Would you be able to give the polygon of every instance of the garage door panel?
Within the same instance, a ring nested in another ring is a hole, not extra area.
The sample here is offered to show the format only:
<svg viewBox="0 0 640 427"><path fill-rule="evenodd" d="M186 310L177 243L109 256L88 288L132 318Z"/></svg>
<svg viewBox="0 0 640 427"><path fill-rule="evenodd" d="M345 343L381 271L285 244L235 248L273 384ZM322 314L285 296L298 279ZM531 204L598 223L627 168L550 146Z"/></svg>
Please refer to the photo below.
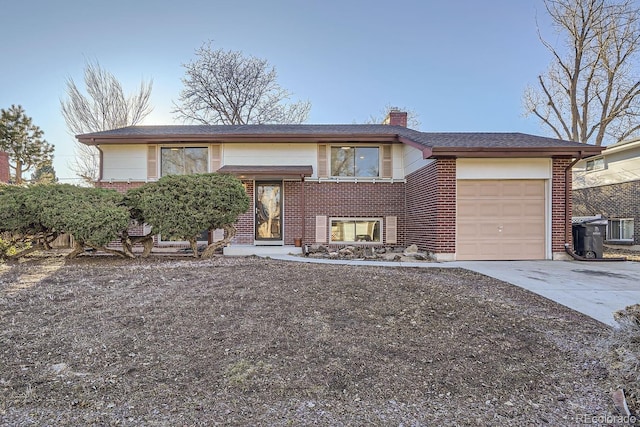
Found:
<svg viewBox="0 0 640 427"><path fill-rule="evenodd" d="M538 259L545 259L546 230L545 185L543 180L458 180L457 223L457 258L461 260Z"/></svg>

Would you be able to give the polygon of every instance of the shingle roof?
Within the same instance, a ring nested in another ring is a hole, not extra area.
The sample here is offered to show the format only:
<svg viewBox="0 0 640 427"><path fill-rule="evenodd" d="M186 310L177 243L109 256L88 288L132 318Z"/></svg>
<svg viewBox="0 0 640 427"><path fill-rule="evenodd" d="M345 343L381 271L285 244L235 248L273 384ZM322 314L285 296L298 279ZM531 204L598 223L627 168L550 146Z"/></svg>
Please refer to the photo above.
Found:
<svg viewBox="0 0 640 427"><path fill-rule="evenodd" d="M590 154L598 154L602 148L574 142L520 133L434 132L422 132L399 126L368 124L299 124L295 125L263 124L261 125L176 125L154 126L136 126L100 132L78 135L78 140L87 144L116 143L159 140L166 141L172 139L177 141L192 140L219 140L223 141L260 140L274 140L282 138L290 142L297 139L303 140L316 139L348 140L385 139L392 141L398 141L421 147L434 153L440 152L482 150L501 151L530 149L528 150L578 151Z"/></svg>

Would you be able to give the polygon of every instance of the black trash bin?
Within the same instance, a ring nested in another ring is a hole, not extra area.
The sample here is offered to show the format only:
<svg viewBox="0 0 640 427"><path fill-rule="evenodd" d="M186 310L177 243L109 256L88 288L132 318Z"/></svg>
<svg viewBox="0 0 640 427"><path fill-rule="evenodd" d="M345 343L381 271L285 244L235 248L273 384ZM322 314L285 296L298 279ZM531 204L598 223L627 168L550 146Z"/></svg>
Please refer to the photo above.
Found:
<svg viewBox="0 0 640 427"><path fill-rule="evenodd" d="M574 248L574 252L578 255L590 259L603 258L603 243L606 230L606 225L602 223L603 221L587 221L572 225L572 231Z"/></svg>

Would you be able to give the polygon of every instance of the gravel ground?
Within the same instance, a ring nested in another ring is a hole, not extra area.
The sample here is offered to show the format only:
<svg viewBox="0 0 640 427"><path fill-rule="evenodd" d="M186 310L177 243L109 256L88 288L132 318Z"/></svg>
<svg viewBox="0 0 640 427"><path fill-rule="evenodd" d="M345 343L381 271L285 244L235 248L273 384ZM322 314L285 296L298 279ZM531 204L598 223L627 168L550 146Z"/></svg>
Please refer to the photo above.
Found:
<svg viewBox="0 0 640 427"><path fill-rule="evenodd" d="M14 265L0 265L0 425L114 425L137 426L244 425L476 425L480 426L565 425L614 413L609 393L615 386L602 359L604 338L611 332L605 325L529 292L475 273L453 269L413 269L288 263L250 257L201 260L160 257L130 261L97 256L68 261L61 257L33 258Z"/></svg>

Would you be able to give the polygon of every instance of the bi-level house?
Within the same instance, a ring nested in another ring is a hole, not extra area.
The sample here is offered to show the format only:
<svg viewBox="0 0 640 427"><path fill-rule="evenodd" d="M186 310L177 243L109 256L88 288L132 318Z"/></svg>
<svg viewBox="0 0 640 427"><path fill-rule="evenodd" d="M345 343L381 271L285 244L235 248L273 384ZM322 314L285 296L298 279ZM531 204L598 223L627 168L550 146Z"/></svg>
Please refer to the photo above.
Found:
<svg viewBox="0 0 640 427"><path fill-rule="evenodd" d="M599 155L577 162L574 168L574 183L573 187L574 207L574 216L589 216L600 215L607 219L606 242L614 244L640 244L640 137L610 145Z"/></svg>
<svg viewBox="0 0 640 427"><path fill-rule="evenodd" d="M600 154L600 147L517 133L433 133L416 131L406 127L406 112L392 111L386 124L316 125L137 126L77 136L80 142L97 147L101 154L99 186L123 191L168 174L219 172L234 174L242 181L254 204L237 222L238 233L225 254L266 245L290 247L299 239L305 244L393 246L416 245L441 260L551 259L564 256L564 243L571 239L571 169L574 159ZM159 237L158 245L170 244Z"/></svg>

